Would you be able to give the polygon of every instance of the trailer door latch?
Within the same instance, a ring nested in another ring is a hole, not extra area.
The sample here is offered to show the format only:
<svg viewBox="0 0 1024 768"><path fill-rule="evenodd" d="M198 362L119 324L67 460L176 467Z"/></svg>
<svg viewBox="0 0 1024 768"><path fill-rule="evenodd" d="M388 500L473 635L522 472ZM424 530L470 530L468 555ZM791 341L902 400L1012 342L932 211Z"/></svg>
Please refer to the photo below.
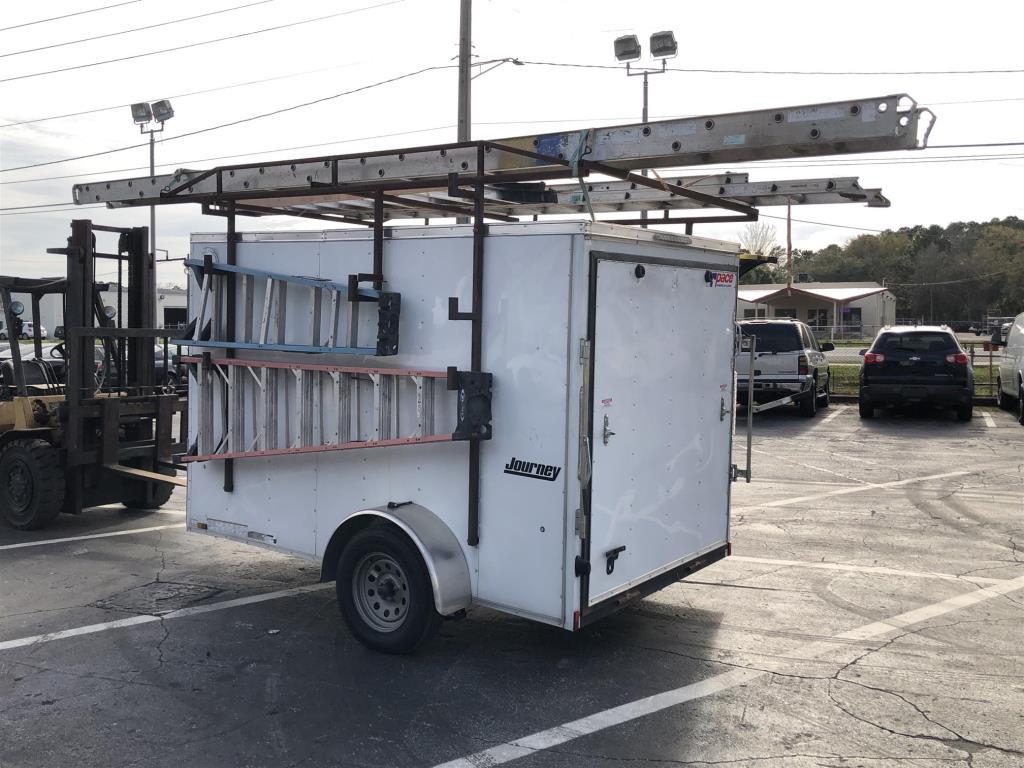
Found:
<svg viewBox="0 0 1024 768"><path fill-rule="evenodd" d="M615 567L615 563L620 553L626 550L626 546L624 545L605 552L606 562L606 574L611 575L613 572Z"/></svg>

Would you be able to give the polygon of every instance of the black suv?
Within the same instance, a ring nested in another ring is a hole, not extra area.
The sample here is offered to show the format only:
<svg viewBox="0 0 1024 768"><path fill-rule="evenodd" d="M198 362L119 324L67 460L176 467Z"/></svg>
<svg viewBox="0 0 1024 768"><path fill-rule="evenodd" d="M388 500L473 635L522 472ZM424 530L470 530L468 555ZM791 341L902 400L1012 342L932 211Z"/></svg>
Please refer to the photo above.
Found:
<svg viewBox="0 0 1024 768"><path fill-rule="evenodd" d="M956 409L958 420L969 421L973 415L973 373L969 358L949 328L944 326L893 326L881 330L869 350L861 350L864 360L860 371L859 408L861 418L872 418L876 407L888 405L921 404Z"/></svg>

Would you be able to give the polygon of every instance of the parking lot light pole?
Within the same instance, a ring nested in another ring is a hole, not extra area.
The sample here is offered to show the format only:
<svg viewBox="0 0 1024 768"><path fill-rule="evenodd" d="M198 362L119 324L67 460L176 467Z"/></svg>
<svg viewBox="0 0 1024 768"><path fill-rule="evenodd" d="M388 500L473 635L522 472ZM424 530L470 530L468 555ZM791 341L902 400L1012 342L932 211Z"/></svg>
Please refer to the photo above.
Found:
<svg viewBox="0 0 1024 768"><path fill-rule="evenodd" d="M175 115L169 100L163 99L150 103L144 102L136 103L131 105L133 120L139 127L140 133L149 133L149 168L151 177L155 177L155 133L164 131L164 123ZM156 249L155 220L155 206L150 206L150 253L155 258ZM155 122L159 127L152 127Z"/></svg>
<svg viewBox="0 0 1024 768"><path fill-rule="evenodd" d="M661 69L645 67L632 72L631 64L641 58L642 48L636 35L628 35L617 38L614 42L614 52L617 60L626 63L626 76L642 76L643 82L642 123L647 123L649 114L649 94L648 75L667 72L667 59L677 56L678 46L672 31L655 32L650 37L650 53L653 60L661 62ZM640 215L643 222L640 227L646 228L647 210L642 210ZM641 174L647 177L648 169L642 169Z"/></svg>

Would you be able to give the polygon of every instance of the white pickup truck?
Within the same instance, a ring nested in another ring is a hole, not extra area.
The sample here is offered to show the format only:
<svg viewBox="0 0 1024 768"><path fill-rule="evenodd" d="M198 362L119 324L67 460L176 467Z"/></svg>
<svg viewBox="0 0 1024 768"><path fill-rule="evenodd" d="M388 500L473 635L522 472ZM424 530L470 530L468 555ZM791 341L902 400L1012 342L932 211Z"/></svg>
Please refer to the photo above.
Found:
<svg viewBox="0 0 1024 768"><path fill-rule="evenodd" d="M792 319L743 320L739 324L743 337L755 339L753 374L753 400L765 410L764 405L783 401L796 403L804 416L813 417L819 407L827 407L829 403L829 370L827 358L823 353L835 348L828 342L819 344L806 324ZM735 367L737 374L737 395L739 403L747 403L750 384L750 356L748 343L736 354Z"/></svg>

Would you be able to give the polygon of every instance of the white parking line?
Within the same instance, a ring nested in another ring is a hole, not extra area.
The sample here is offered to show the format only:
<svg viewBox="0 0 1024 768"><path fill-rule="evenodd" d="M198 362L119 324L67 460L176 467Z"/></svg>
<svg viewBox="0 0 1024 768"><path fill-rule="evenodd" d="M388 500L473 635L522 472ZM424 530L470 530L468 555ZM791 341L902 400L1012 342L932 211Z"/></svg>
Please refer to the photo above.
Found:
<svg viewBox="0 0 1024 768"><path fill-rule="evenodd" d="M184 608L162 615L145 614L112 621L0 642L0 651L61 640L66 638L102 632L123 627L177 619L302 594L319 591L335 587L333 582L309 585Z"/></svg>
<svg viewBox="0 0 1024 768"><path fill-rule="evenodd" d="M819 421L818 426L830 423L833 420L842 414L849 406L833 406L828 416Z"/></svg>
<svg viewBox="0 0 1024 768"><path fill-rule="evenodd" d="M738 668L705 680L624 704L460 758L439 765L434 768L477 768L500 765L633 720L656 713L671 707L735 687L769 674L763 670ZM1024 576L992 587L987 587L904 613L886 620L869 623L826 639L802 645L787 654L801 661L821 657L836 649L835 641L865 641L908 628L939 616L983 602L1024 588Z"/></svg>
<svg viewBox="0 0 1024 768"><path fill-rule="evenodd" d="M94 539L142 533L169 529L184 528L184 523L163 525L115 531L103 533L69 537L4 545L0 545L0 550L4 550L73 542Z"/></svg>
<svg viewBox="0 0 1024 768"><path fill-rule="evenodd" d="M969 470L956 471L876 484L872 483L822 492L810 495L780 499L753 506L734 507L731 511L732 513L779 507L836 496L845 495L875 489L884 489L933 480L972 474Z"/></svg>
<svg viewBox="0 0 1024 768"><path fill-rule="evenodd" d="M734 561L770 565L859 573L897 576L919 578L929 578L954 581L964 581L980 584L1000 584L1008 579L970 576L962 576L947 573L910 571L879 566L856 565L837 563L801 561L733 555L724 562Z"/></svg>
<svg viewBox="0 0 1024 768"><path fill-rule="evenodd" d="M990 414L984 411L981 411L981 415L985 423L986 427L991 428L995 428L996 424L994 420Z"/></svg>

